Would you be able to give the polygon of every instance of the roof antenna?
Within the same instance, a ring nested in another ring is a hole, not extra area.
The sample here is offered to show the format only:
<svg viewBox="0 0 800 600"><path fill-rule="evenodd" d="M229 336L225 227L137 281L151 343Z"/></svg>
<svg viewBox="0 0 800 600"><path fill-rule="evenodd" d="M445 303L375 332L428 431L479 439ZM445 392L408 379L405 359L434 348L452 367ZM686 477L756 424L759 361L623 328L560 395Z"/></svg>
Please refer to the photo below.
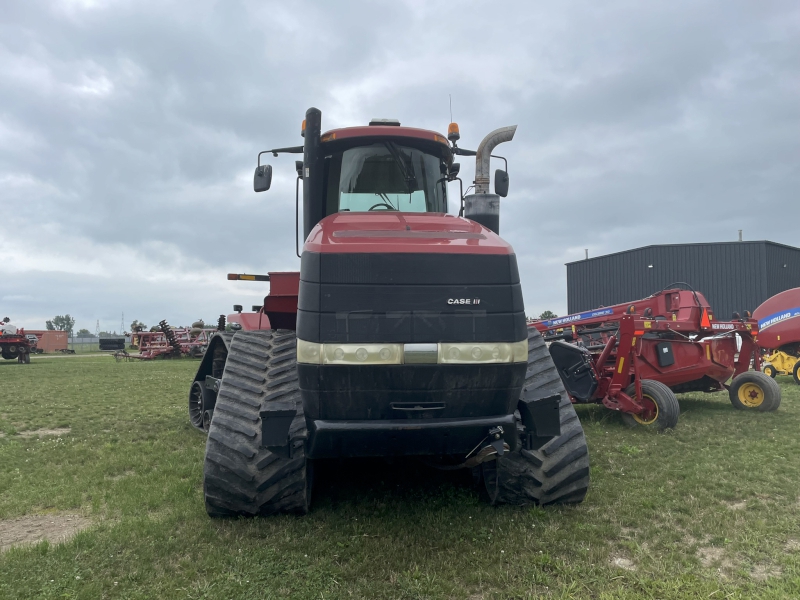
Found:
<svg viewBox="0 0 800 600"><path fill-rule="evenodd" d="M453 95L449 94L450 113L450 120L451 124L453 122L452 111L452 96Z"/></svg>

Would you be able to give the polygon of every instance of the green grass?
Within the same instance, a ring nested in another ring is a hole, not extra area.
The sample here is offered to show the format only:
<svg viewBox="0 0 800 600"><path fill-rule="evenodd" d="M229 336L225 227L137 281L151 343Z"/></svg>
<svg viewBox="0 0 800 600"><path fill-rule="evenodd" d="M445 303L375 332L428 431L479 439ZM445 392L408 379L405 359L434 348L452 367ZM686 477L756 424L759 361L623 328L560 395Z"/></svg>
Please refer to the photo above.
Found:
<svg viewBox="0 0 800 600"><path fill-rule="evenodd" d="M205 437L189 427L184 404L197 361L115 362L107 357L46 360L34 357L31 365L0 362L0 480L0 521L33 514L82 513L94 524L65 543L15 548L0 554L0 598L792 598L800 595L800 387L783 377L783 404L776 414L743 413L733 409L725 394L683 396L680 425L667 435L624 428L619 417L596 406L578 408L590 443L593 485L585 503L576 508L494 508L484 505L462 473L439 473L410 462L350 461L323 464L312 513L307 516L212 522L204 512L201 484ZM26 439L18 432L69 427L70 433Z"/></svg>

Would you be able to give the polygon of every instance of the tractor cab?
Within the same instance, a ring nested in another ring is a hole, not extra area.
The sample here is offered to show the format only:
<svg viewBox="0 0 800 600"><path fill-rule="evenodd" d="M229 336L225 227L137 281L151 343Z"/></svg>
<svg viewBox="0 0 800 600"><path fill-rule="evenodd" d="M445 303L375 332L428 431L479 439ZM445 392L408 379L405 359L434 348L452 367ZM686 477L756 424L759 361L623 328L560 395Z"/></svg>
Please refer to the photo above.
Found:
<svg viewBox="0 0 800 600"><path fill-rule="evenodd" d="M325 216L340 212L363 212L382 211L447 213L447 188L452 162L452 155L445 139L437 134L423 130L396 127L372 126L331 131L322 136L321 150L323 155L322 185ZM408 135L398 136L401 132Z"/></svg>

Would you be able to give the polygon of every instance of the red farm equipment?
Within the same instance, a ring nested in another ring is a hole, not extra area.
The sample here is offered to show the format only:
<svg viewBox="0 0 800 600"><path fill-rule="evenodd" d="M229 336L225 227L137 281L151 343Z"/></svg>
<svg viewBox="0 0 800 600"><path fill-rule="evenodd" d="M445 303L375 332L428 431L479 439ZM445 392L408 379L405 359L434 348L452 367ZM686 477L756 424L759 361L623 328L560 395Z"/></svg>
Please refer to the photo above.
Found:
<svg viewBox="0 0 800 600"><path fill-rule="evenodd" d="M762 348L764 365L762 371L772 377L779 375L791 375L796 383L800 385L800 288L794 288L778 294L765 301L754 312L752 317L758 320L759 332L758 344Z"/></svg>
<svg viewBox="0 0 800 600"><path fill-rule="evenodd" d="M21 364L30 364L31 342L26 335L24 329L18 329L14 326L10 324L10 320L7 316L3 321L0 321L0 355L3 359L10 360L16 360Z"/></svg>
<svg viewBox="0 0 800 600"><path fill-rule="evenodd" d="M758 322L749 316L729 321L717 321L708 303L701 293L689 290L670 288L638 301L532 323L550 344L551 356L574 403L601 403L608 408L622 413L623 419L629 426L644 425L661 429L675 427L680 411L675 393L729 391L730 402L739 410L776 411L781 401L780 387L771 379L759 371L760 361L757 344ZM752 361L756 371L749 371ZM731 385L725 384L732 377Z"/></svg>
<svg viewBox="0 0 800 600"><path fill-rule="evenodd" d="M150 360L158 358L177 358L185 356L200 358L204 355L209 342L209 330L204 329L201 322L193 324L192 328L173 328L163 319L159 324L158 330L146 332L142 331L132 332L131 339L131 344L139 349L139 353L132 355L125 351L118 351L113 354L118 361L131 359Z"/></svg>
<svg viewBox="0 0 800 600"><path fill-rule="evenodd" d="M303 145L260 152L253 185L256 192L269 190L273 168L260 162L262 154L296 153L298 223L301 180L303 245L299 272L228 276L234 280L270 282L270 294L249 314L236 307L228 322L230 330L213 335L189 393L189 417L195 428L209 430L203 471L206 510L211 517L305 512L309 509L315 460L327 458L415 456L440 469L471 469L493 503L528 504L569 504L582 502L589 485L589 457L583 430L538 331L527 328L515 253L498 234L500 200L508 191L507 171L494 172L494 193L490 193L490 157L496 145L512 140L516 127L499 128L485 137L475 152L457 147L458 125L450 124L447 136L387 120L321 133L321 111L309 108L302 126ZM476 157L475 192L463 196L457 155ZM457 181L456 216L448 213L448 183Z"/></svg>

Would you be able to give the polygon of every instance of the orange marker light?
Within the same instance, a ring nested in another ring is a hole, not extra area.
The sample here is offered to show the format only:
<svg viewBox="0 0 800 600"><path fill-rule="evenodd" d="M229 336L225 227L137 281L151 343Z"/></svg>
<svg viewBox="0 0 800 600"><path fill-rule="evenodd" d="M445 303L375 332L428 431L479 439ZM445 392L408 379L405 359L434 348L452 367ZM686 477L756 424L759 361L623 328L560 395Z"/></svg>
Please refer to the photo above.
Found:
<svg viewBox="0 0 800 600"><path fill-rule="evenodd" d="M306 121L305 118L302 122L301 127L301 137L304 137L306 126Z"/></svg>
<svg viewBox="0 0 800 600"><path fill-rule="evenodd" d="M448 129L448 138L452 143L460 139L459 125L454 122L449 124Z"/></svg>

